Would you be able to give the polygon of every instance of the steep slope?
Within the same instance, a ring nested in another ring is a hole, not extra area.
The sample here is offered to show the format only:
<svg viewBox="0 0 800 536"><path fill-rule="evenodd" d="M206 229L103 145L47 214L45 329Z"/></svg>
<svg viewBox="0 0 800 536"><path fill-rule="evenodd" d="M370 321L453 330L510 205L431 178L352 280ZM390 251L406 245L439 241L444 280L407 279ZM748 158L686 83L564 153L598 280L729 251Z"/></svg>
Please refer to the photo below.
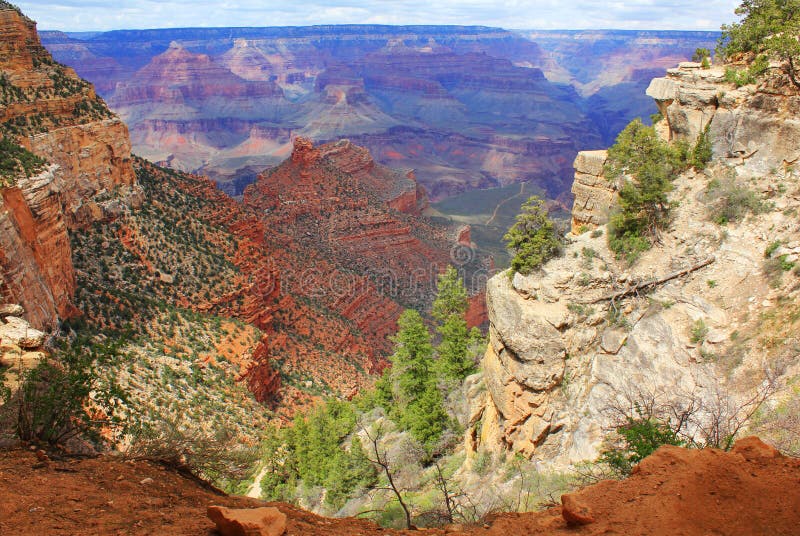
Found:
<svg viewBox="0 0 800 536"><path fill-rule="evenodd" d="M456 239L455 232L432 224L420 215L428 201L411 173L404 174L376 164L368 151L345 140L316 147L306 138L296 138L291 158L282 165L267 171L245 191L244 204L261 215L269 229L314 255L301 254L306 260L304 274L317 274L329 280L314 281L325 285L315 290L330 299L347 298L351 289L361 288L363 275L380 284L383 294L406 305L426 308L436 275L452 261L448 254ZM331 277L317 262L336 265L340 270L354 272L353 276ZM362 301L372 302L374 298L356 294L346 299L347 311L360 308ZM463 268L475 270L480 265L474 264Z"/></svg>
<svg viewBox="0 0 800 536"><path fill-rule="evenodd" d="M595 521L583 526L567 525L562 512L576 510L576 506L558 507L538 513L498 514L480 526L453 526L441 529L426 529L426 534L483 535L527 534L555 535L644 534L657 536L679 534L793 534L800 519L796 505L800 498L796 484L800 471L800 462L782 457L756 439L750 438L737 444L732 453L713 450L689 451L666 446L644 461L635 475L624 481L605 481L570 495L566 503L587 509ZM0 530L9 535L77 533L110 534L151 534L168 528L174 535L210 534L214 526L204 513L208 505L222 505L234 508L251 508L265 505L261 501L217 494L180 475L147 462L126 463L101 458L39 464L31 451L0 452L0 483L10 492L0 507ZM288 517L286 534L332 536L395 534L414 534L418 531L399 531L380 528L363 519L325 519L284 504L274 504Z"/></svg>
<svg viewBox="0 0 800 536"><path fill-rule="evenodd" d="M25 17L11 5L4 2L0 5L0 81L2 97L0 104L0 134L51 164L4 182L0 207L0 287L4 300L24 305L26 317L37 328L52 328L57 319L71 315L70 299L75 289L75 275L72 267L67 229L85 225L123 209L121 199L128 197L128 203L136 204L138 193L130 160L130 146L125 125L111 113L89 84L78 78L73 70L55 63L40 43L34 22Z"/></svg>
<svg viewBox="0 0 800 536"><path fill-rule="evenodd" d="M418 218L428 200L409 172L394 172L375 164L367 150L345 142L315 150L300 138L294 157L268 175L244 205L225 194L206 178L164 170L144 160L131 159L126 127L73 71L54 63L37 41L35 25L10 5L2 4L3 45L4 147L2 200L0 223L3 303L21 304L33 328L56 328L60 319L94 344L111 345L124 353L102 372L131 389L135 414L221 424L222 414L237 413L237 432L252 442L268 414L254 402L272 402L288 412L320 395L352 396L384 368L396 319L406 304L427 307L437 274L447 265L456 232ZM164 110L189 109L200 101L219 104L217 118L250 112L283 100L280 91L272 81L250 81L237 77L209 57L174 46L144 69L141 83L122 87L134 107L142 100L156 99ZM165 92L147 82L155 79L170 82ZM470 257L464 268L480 268ZM241 412L259 414L249 420Z"/></svg>
<svg viewBox="0 0 800 536"><path fill-rule="evenodd" d="M737 89L724 81L723 68L701 69L699 64L688 63L653 81L649 89L667 119L658 125L663 137L693 142L708 124L714 155L713 165L701 173L687 172L675 179L671 200L675 202L671 222L656 245L631 266L608 250L605 225L619 186L603 177L604 151L581 153L576 161L574 227L563 256L545 264L540 271L529 276L500 274L488 282L487 296L490 324L490 345L483 362L486 396L474 406L478 425L469 439L471 447L516 451L559 468L595 458L620 409L650 402L657 410L684 414L690 434L729 433L754 409L753 403L776 387L770 408L761 410L760 423L770 423L797 399L789 385L800 371L794 332L797 328L800 286L797 266L800 238L796 215L800 207L797 170L793 166L798 150L797 94L776 76L759 85Z"/></svg>

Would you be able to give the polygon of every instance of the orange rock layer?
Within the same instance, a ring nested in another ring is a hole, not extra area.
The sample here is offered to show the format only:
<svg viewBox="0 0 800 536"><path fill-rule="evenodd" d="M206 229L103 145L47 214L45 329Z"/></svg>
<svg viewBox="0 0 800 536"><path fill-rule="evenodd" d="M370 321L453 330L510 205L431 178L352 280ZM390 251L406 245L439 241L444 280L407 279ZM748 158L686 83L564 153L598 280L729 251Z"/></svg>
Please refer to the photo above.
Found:
<svg viewBox="0 0 800 536"><path fill-rule="evenodd" d="M0 75L3 81L2 96L0 100L0 135L9 137L54 165L38 176L18 181L15 187L3 190L0 206L0 287L4 300L22 304L26 311L26 319L36 328L52 328L59 317L64 318L72 313L71 299L75 289L75 277L67 228L90 223L122 208L118 205L107 207L93 198L104 193L107 202L121 193L135 191L135 178L130 159L130 144L125 126L109 112L90 84L80 79L73 70L55 63L39 41L35 23L10 7L0 7Z"/></svg>

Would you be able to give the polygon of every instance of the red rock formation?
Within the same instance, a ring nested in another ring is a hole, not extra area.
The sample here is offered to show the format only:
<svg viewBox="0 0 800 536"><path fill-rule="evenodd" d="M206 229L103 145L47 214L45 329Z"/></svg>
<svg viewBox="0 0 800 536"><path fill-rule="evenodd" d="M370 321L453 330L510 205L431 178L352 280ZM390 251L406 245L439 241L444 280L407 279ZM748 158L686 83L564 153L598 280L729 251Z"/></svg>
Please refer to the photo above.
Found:
<svg viewBox="0 0 800 536"><path fill-rule="evenodd" d="M469 327L478 327L486 325L488 322L488 313L485 292L480 293L469 297L468 309L466 313L466 319Z"/></svg>
<svg viewBox="0 0 800 536"><path fill-rule="evenodd" d="M24 305L28 322L39 328L51 328L59 316L63 318L73 313L70 301L76 285L67 227L87 224L121 209L112 199L122 191L133 192L135 179L130 160L130 144L125 126L111 114L88 83L78 78L73 70L56 64L40 43L35 23L5 4L0 9L0 74L3 80L3 89L0 101L0 135L9 136L35 154L54 164L36 177L19 179L14 187L3 190L0 208L1 281L4 298ZM111 200L101 204L93 200L93 196L102 192Z"/></svg>
<svg viewBox="0 0 800 536"><path fill-rule="evenodd" d="M2 199L0 210L5 223L0 231L3 259L0 263L2 267L4 290L8 293L5 297L10 301L22 304L26 311L26 319L36 328L52 328L56 316L64 318L71 315L73 311L70 300L75 290L76 281L71 259L71 250L58 194L52 191L53 171L52 166L38 176L21 182L19 187L1 189Z"/></svg>
<svg viewBox="0 0 800 536"><path fill-rule="evenodd" d="M376 292L375 283L389 296L398 296L405 301L423 306L430 295L436 274L449 263L446 229L435 227L422 218L408 216L404 212L417 214L425 202L412 175L395 172L376 164L368 151L345 140L314 148L309 140L297 138L291 159L276 168L266 171L245 193L244 204L259 214L270 230L286 237L287 246L296 249L304 260L307 274L316 274L322 277L311 277L318 293L328 296L328 303L351 319L373 318L372 309L385 311L392 300ZM355 271L359 276L329 272L331 263L339 269ZM358 320L359 325L378 329L379 322ZM392 312L387 318L397 318ZM378 332L387 332L384 326Z"/></svg>

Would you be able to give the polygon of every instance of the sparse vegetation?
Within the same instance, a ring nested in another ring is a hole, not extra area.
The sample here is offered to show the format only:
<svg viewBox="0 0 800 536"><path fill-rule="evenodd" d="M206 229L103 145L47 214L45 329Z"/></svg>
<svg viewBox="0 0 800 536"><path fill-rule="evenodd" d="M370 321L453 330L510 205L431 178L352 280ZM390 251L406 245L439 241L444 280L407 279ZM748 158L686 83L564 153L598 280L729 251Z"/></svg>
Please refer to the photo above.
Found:
<svg viewBox="0 0 800 536"><path fill-rule="evenodd" d="M692 57L692 61L701 63L701 68L706 69L710 68L711 65L710 62L711 53L709 49L705 48L697 48L694 53Z"/></svg>
<svg viewBox="0 0 800 536"><path fill-rule="evenodd" d="M638 119L630 123L618 137L614 145L609 149L605 172L610 181L626 177L619 194L619 208L611 216L608 236L609 246L619 257L624 257L631 263L657 239L660 231L668 222L669 206L667 195L672 188L672 176L686 167L679 151L659 139L653 127L644 126Z"/></svg>
<svg viewBox="0 0 800 536"><path fill-rule="evenodd" d="M123 419L115 409L127 400L126 393L111 379L105 378L98 372L98 368L120 358L119 350L116 345L104 345L93 343L85 338L79 338L69 344L65 343L55 356L48 356L32 369L22 373L20 377L20 388L14 391L6 390L1 410L13 413L15 433L23 440L44 442L53 445L64 445L77 438L87 439L99 444L103 441L101 430L112 431L115 435L124 434L132 419Z"/></svg>
<svg viewBox="0 0 800 536"><path fill-rule="evenodd" d="M33 154L11 140L9 136L5 136L0 139L0 188L12 186L16 183L16 180L22 177L30 177L42 171L46 164L45 160Z"/></svg>
<svg viewBox="0 0 800 536"><path fill-rule="evenodd" d="M706 190L705 197L706 202L710 204L710 212L709 216L711 220L721 225L742 221L749 214L760 214L766 212L769 206L757 193L738 183L734 178L727 177L722 179L715 179L710 182Z"/></svg>
<svg viewBox="0 0 800 536"><path fill-rule="evenodd" d="M709 330L708 326L703 319L697 319L694 323L691 329L690 338L690 342L697 344L704 342L708 334Z"/></svg>

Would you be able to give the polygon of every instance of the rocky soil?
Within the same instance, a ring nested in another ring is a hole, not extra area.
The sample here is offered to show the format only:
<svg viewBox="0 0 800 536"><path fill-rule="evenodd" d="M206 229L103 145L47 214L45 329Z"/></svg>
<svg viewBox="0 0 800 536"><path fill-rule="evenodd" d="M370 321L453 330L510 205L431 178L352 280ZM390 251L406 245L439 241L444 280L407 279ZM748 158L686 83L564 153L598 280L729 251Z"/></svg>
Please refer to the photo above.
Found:
<svg viewBox="0 0 800 536"><path fill-rule="evenodd" d="M751 438L739 442L732 452L664 447L644 461L627 481L605 481L564 497L564 504L539 513L499 514L476 525L424 530L428 534L494 535L521 534L555 535L559 534L698 535L792 535L800 522L800 461L781 457L775 450ZM49 460L28 450L0 451L0 485L5 492L0 507L0 530L6 535L53 534L141 535L168 532L178 535L214 534L212 522L205 515L209 504L245 509L265 505L258 500L220 495L197 482L159 465L143 461L125 462L109 458ZM331 535L412 534L416 532L382 529L366 521L351 519L325 519L284 504L275 504L288 518L286 535ZM568 524L564 517L575 520L578 513L585 525Z"/></svg>

